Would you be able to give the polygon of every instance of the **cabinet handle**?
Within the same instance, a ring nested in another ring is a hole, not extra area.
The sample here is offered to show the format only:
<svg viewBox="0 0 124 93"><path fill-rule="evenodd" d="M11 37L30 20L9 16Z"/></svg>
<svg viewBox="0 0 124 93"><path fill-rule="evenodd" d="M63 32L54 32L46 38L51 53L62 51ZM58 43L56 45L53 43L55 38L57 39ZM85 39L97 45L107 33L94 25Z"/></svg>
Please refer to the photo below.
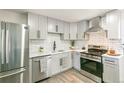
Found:
<svg viewBox="0 0 124 93"><path fill-rule="evenodd" d="M114 61L105 59L107 60L104 61L111 62L116 62Z"/></svg>
<svg viewBox="0 0 124 93"><path fill-rule="evenodd" d="M76 37L78 40L78 34L76 32Z"/></svg>
<svg viewBox="0 0 124 93"><path fill-rule="evenodd" d="M33 62L40 62L40 60L36 61Z"/></svg>
<svg viewBox="0 0 124 93"><path fill-rule="evenodd" d="M70 32L69 34L69 40L70 38Z"/></svg>
<svg viewBox="0 0 124 93"><path fill-rule="evenodd" d="M40 38L40 30L38 30L37 33L37 38Z"/></svg>
<svg viewBox="0 0 124 93"><path fill-rule="evenodd" d="M60 66L64 65L63 64L63 61L61 57L60 62Z"/></svg>
<svg viewBox="0 0 124 93"><path fill-rule="evenodd" d="M56 25L56 32L58 32L58 25Z"/></svg>

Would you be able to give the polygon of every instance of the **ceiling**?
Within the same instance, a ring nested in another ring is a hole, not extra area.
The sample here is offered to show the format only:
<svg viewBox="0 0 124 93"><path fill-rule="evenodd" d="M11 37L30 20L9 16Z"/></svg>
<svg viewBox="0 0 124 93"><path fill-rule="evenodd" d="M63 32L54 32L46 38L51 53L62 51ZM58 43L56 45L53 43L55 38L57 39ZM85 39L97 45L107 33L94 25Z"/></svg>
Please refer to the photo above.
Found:
<svg viewBox="0 0 124 93"><path fill-rule="evenodd" d="M22 13L26 12L30 12L43 15L54 18L70 22L76 22L82 20L87 20L92 18L98 16L102 15L111 10L109 9L14 9L16 10L12 10L14 11Z"/></svg>

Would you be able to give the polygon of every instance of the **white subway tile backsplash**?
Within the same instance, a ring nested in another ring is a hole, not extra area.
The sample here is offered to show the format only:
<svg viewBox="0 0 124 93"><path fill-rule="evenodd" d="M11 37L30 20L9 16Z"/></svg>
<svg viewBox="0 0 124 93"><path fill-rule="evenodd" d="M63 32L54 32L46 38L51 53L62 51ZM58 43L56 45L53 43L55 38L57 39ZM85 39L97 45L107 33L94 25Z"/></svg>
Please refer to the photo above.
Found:
<svg viewBox="0 0 124 93"><path fill-rule="evenodd" d="M60 35L58 34L48 34L48 35L47 39L43 40L31 40L30 43L30 53L38 53L38 51L39 47L43 47L44 48L44 52L52 52L53 50L53 43L55 40L56 44L56 51L59 50L68 50L70 46L70 41L66 41L60 40Z"/></svg>
<svg viewBox="0 0 124 93"><path fill-rule="evenodd" d="M91 33L89 37L89 39L88 44L95 45L100 45L108 47L109 50L111 48L116 50L117 52L122 54L123 52L123 48L121 46L121 40L109 40L106 38L106 34L104 33Z"/></svg>

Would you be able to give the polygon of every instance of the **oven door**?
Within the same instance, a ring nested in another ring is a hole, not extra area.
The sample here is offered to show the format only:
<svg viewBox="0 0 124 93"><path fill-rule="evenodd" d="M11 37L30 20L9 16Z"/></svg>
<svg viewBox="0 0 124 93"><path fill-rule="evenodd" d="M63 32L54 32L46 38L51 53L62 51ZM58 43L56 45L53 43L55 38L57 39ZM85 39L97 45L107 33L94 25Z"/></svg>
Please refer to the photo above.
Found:
<svg viewBox="0 0 124 93"><path fill-rule="evenodd" d="M81 57L80 62L81 66L80 64L81 68L81 70L83 70L92 74L96 76L101 78L102 76L102 70L103 66L102 63L95 61L94 61L90 59L88 59Z"/></svg>

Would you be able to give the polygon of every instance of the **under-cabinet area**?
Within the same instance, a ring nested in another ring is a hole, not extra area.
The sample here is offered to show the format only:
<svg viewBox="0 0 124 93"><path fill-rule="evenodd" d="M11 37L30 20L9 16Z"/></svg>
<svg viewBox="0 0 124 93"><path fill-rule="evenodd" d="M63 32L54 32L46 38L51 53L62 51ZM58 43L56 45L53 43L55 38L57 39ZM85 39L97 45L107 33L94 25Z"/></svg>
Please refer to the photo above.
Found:
<svg viewBox="0 0 124 93"><path fill-rule="evenodd" d="M1 9L0 12L0 72L0 83L123 83L124 81L124 24L124 9L81 9L77 10L73 9L39 9L18 9L12 10Z"/></svg>

